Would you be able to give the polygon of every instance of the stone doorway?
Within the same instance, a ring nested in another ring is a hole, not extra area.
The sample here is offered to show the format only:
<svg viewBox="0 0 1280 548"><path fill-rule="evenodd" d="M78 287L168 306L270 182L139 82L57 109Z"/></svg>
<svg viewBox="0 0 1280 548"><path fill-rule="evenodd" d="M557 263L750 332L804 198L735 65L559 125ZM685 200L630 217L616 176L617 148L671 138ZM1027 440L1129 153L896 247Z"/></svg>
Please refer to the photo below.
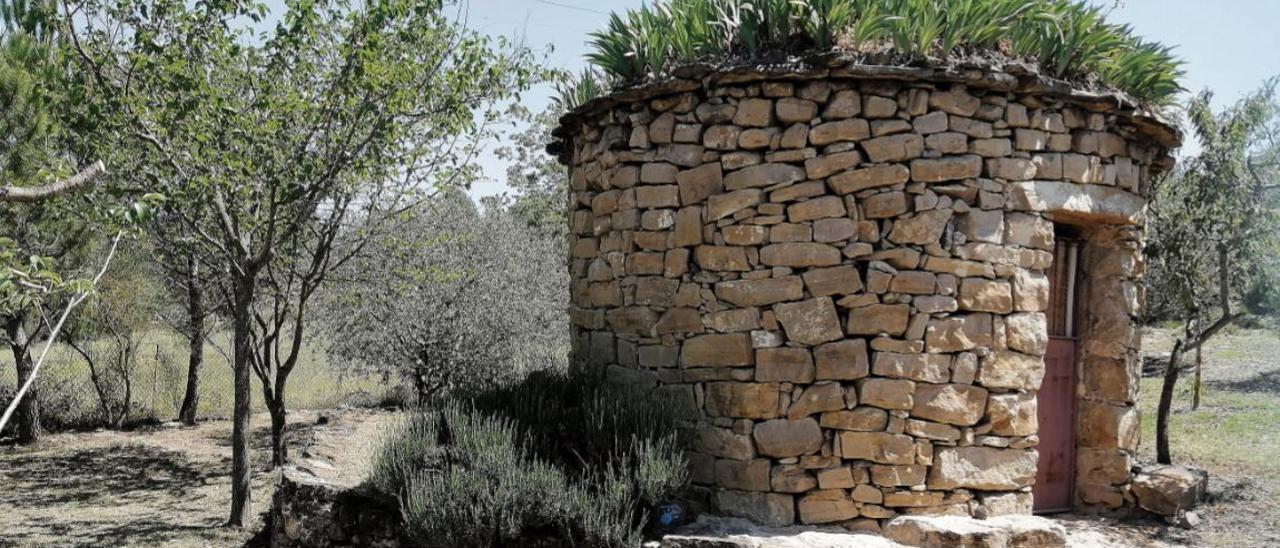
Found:
<svg viewBox="0 0 1280 548"><path fill-rule="evenodd" d="M1076 394L1077 379L1076 372L1079 341L1080 296L1084 288L1079 274L1082 242L1069 226L1057 225L1055 231L1054 260L1048 273L1050 296L1046 317L1049 339L1045 356L1045 376L1037 394L1038 404L1037 413L1040 440L1036 482L1033 489L1035 513L1050 513L1070 510L1072 506L1075 452Z"/></svg>

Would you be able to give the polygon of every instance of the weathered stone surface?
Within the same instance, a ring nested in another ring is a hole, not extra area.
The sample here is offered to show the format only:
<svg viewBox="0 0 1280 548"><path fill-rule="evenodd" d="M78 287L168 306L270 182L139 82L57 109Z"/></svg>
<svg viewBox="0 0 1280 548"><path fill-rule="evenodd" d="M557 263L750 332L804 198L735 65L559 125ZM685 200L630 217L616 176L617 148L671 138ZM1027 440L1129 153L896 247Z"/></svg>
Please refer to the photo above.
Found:
<svg viewBox="0 0 1280 548"><path fill-rule="evenodd" d="M911 415L938 422L960 426L970 426L976 424L983 416L987 402L988 390L975 386L959 384L932 384L925 383L917 385Z"/></svg>
<svg viewBox="0 0 1280 548"><path fill-rule="evenodd" d="M763 306L785 301L800 300L803 296L804 284L801 278L797 276L786 276L779 278L770 278L754 280L736 280L717 283L715 287L715 294L717 298L738 306Z"/></svg>
<svg viewBox="0 0 1280 548"><path fill-rule="evenodd" d="M706 423L700 423L695 431L694 448L699 452L715 457L738 460L747 460L755 456L750 436L737 433L730 429L716 427Z"/></svg>
<svg viewBox="0 0 1280 548"><path fill-rule="evenodd" d="M889 286L889 291L893 293L899 293L917 295L932 295L936 290L936 275L930 272L922 271L901 271L893 276Z"/></svg>
<svg viewBox="0 0 1280 548"><path fill-rule="evenodd" d="M946 91L933 91L929 97L929 104L931 108L943 111L951 114L968 117L974 115L981 105L981 100L968 93L964 86L954 86Z"/></svg>
<svg viewBox="0 0 1280 548"><path fill-rule="evenodd" d="M782 347L780 348L763 348L756 351L756 366L755 379L759 382L781 382L808 383L814 380L814 362L809 350L802 348Z"/></svg>
<svg viewBox="0 0 1280 548"><path fill-rule="evenodd" d="M861 107L862 103L860 95L856 90L841 90L834 93L823 112L823 118L828 119L842 119L854 117L861 113Z"/></svg>
<svg viewBox="0 0 1280 548"><path fill-rule="evenodd" d="M823 413L820 420L820 427L841 430L875 432L884 431L888 421L888 413L884 409L863 406L848 410L835 411Z"/></svg>
<svg viewBox="0 0 1280 548"><path fill-rule="evenodd" d="M794 400L788 410L788 418L795 420L819 413L844 409L846 405L844 390L838 383L829 382L812 386L804 390L800 397Z"/></svg>
<svg viewBox="0 0 1280 548"><path fill-rule="evenodd" d="M823 146L842 141L857 141L870 138L870 126L866 120L858 119L850 119L825 123L814 127L810 130L809 139L810 143L816 146Z"/></svg>
<svg viewBox="0 0 1280 548"><path fill-rule="evenodd" d="M841 456L847 459L866 460L883 464L894 464L898 465L913 464L915 459L915 443L911 437L904 435L879 432L863 432L843 431L838 434L841 450Z"/></svg>
<svg viewBox="0 0 1280 548"><path fill-rule="evenodd" d="M798 500L797 505L801 522L807 524L816 524L837 522L851 519L858 516L858 510L853 500L848 497L845 491L839 489L814 491L803 496Z"/></svg>
<svg viewBox="0 0 1280 548"><path fill-rule="evenodd" d="M969 447L943 447L935 450L933 464L930 469L928 483L929 489L950 489L965 488L983 490L1012 490L1031 485L1035 478L1038 453L1034 450L1001 449L973 446Z"/></svg>
<svg viewBox="0 0 1280 548"><path fill-rule="evenodd" d="M775 384L743 383L736 382L716 382L707 384L706 405L707 413L713 417L721 417L763 419L773 418L779 415L779 386Z"/></svg>
<svg viewBox="0 0 1280 548"><path fill-rule="evenodd" d="M1184 466L1157 465L1143 468L1141 472L1133 477L1131 487L1141 507L1158 515L1173 517L1196 506L1208 491L1208 475L1205 471Z"/></svg>
<svg viewBox="0 0 1280 548"><path fill-rule="evenodd" d="M979 278L966 278L961 281L958 304L962 310L992 312L1004 314L1011 312L1013 308L1012 286L1008 281L1000 280L990 280Z"/></svg>
<svg viewBox="0 0 1280 548"><path fill-rule="evenodd" d="M724 185L727 190L735 190L765 187L801 181L805 179L805 169L795 166L786 164L768 163L744 168L733 172L724 177Z"/></svg>
<svg viewBox="0 0 1280 548"><path fill-rule="evenodd" d="M821 380L855 380L868 376L868 360L865 339L848 339L821 345L812 350L816 365L816 379Z"/></svg>
<svg viewBox="0 0 1280 548"><path fill-rule="evenodd" d="M891 241L902 244L908 244L929 245L938 243L952 216L951 210L933 210L918 213L912 217L900 219L895 222L893 229L888 237Z"/></svg>
<svg viewBox="0 0 1280 548"><path fill-rule="evenodd" d="M873 373L878 376L902 378L930 383L947 383L950 377L951 356L944 354L904 354L889 352L876 352L873 369Z"/></svg>
<svg viewBox="0 0 1280 548"><path fill-rule="evenodd" d="M1037 403L1035 395L1031 393L990 394L987 406L987 420L991 425L991 434L1006 436L1027 436L1035 434L1038 430Z"/></svg>
<svg viewBox="0 0 1280 548"><path fill-rule="evenodd" d="M1136 408L1128 405L1118 405L1104 402L1086 401L1080 405L1078 413L1078 425L1077 444L1082 447L1119 448L1129 450L1136 450L1139 437L1139 413Z"/></svg>
<svg viewBox="0 0 1280 548"><path fill-rule="evenodd" d="M679 190L679 197L681 205L691 205L703 202L709 197L720 193L723 186L723 178L721 166L718 162L706 164L692 169L680 171L676 176L676 180Z"/></svg>
<svg viewBox="0 0 1280 548"><path fill-rule="evenodd" d="M916 159L911 162L911 179L918 182L934 183L955 180L975 178L982 174L983 158L977 155L965 155L961 156L951 156L935 159Z"/></svg>
<svg viewBox="0 0 1280 548"><path fill-rule="evenodd" d="M694 259L696 264L704 270L715 271L749 271L750 267L744 247L700 245L694 249Z"/></svg>
<svg viewBox="0 0 1280 548"><path fill-rule="evenodd" d="M718 459L714 464L715 484L723 488L750 491L770 491L770 477L771 461L767 459L738 460Z"/></svg>
<svg viewBox="0 0 1280 548"><path fill-rule="evenodd" d="M905 166L898 164L882 166L875 166L843 172L829 178L828 183L837 194L847 194L867 189L902 184L910 179L910 170Z"/></svg>
<svg viewBox="0 0 1280 548"><path fill-rule="evenodd" d="M745 189L737 191L713 195L708 198L707 205L705 209L707 218L712 221L727 217L739 211L756 205L762 202L764 196L762 191L758 189Z"/></svg>
<svg viewBox="0 0 1280 548"><path fill-rule="evenodd" d="M1145 205L1144 200L1136 195L1117 188L1103 185L1086 185L1049 181L1014 182L1009 185L1009 196L1015 208L1027 211L1065 213L1082 222L1095 222L1105 224L1133 224L1141 221Z"/></svg>
<svg viewBox="0 0 1280 548"><path fill-rule="evenodd" d="M872 483L884 487L890 487L924 485L927 471L927 467L923 465L905 465L901 466L879 465L871 465L869 469Z"/></svg>
<svg viewBox="0 0 1280 548"><path fill-rule="evenodd" d="M811 418L798 420L778 419L763 422L755 426L753 434L758 452L762 455L780 458L794 457L816 452L821 448L823 436L817 421Z"/></svg>
<svg viewBox="0 0 1280 548"><path fill-rule="evenodd" d="M763 247L760 251L760 259L763 264L771 266L812 267L833 266L839 264L841 260L841 254L838 248L825 244L796 242L773 244Z"/></svg>
<svg viewBox="0 0 1280 548"><path fill-rule="evenodd" d="M1049 280L1044 273L1020 270L1014 275L1013 288L1014 308L1019 311L1036 312L1047 310L1050 293Z"/></svg>
<svg viewBox="0 0 1280 548"><path fill-rule="evenodd" d="M749 335L743 334L708 334L690 338L685 341L681 350L681 363L686 366L697 367L719 367L752 365L754 357Z"/></svg>
<svg viewBox="0 0 1280 548"><path fill-rule="evenodd" d="M789 340L802 344L815 345L840 339L843 335L833 302L828 296L800 302L776 304L773 308L778 320L782 325Z"/></svg>
<svg viewBox="0 0 1280 548"><path fill-rule="evenodd" d="M773 121L773 114L774 106L773 101L766 99L753 98L746 99L738 103L735 115L733 119L734 123L739 126L758 127L765 127L771 125Z"/></svg>
<svg viewBox="0 0 1280 548"><path fill-rule="evenodd" d="M772 526L781 526L793 524L795 518L794 500L790 494L768 493L762 493L727 490L716 490L715 495L715 505L718 510L725 515L744 518L763 525Z"/></svg>
<svg viewBox="0 0 1280 548"><path fill-rule="evenodd" d="M858 381L859 402L863 404L890 410L910 410L914 404L914 395L916 388L916 383L908 380L899 379L877 378L872 377Z"/></svg>
<svg viewBox="0 0 1280 548"><path fill-rule="evenodd" d="M1067 535L1063 526L1048 519L1035 516L1014 516L1010 515L981 520L958 516L903 516L895 518L885 525L883 531L885 536L892 540L909 546L934 547L1012 548L1016 547L1063 548L1067 546Z"/></svg>
<svg viewBox="0 0 1280 548"><path fill-rule="evenodd" d="M869 161L874 163L899 162L920 157L924 150L924 140L919 134L908 133L877 138L864 141L860 144L866 153Z"/></svg>
<svg viewBox="0 0 1280 548"><path fill-rule="evenodd" d="M861 154L855 150L845 152L823 155L807 160L805 164L806 175L811 179L822 179L857 166L862 160Z"/></svg>
<svg viewBox="0 0 1280 548"><path fill-rule="evenodd" d="M881 305L877 304L850 310L847 330L850 335L869 335L886 334L895 336L903 334L908 326L910 314L910 306L905 304L897 305Z"/></svg>
<svg viewBox="0 0 1280 548"><path fill-rule="evenodd" d="M776 114L779 121L783 123L795 123L802 122L807 123L818 115L818 107L815 102L803 99L795 98L784 98L777 101L776 106Z"/></svg>
<svg viewBox="0 0 1280 548"><path fill-rule="evenodd" d="M995 351L982 358L976 380L980 384L992 388L1020 389L1034 391L1038 389L1045 374L1044 362L1041 357L1029 355L1011 351Z"/></svg>
<svg viewBox="0 0 1280 548"><path fill-rule="evenodd" d="M864 199L862 205L864 217L868 219L877 219L895 217L908 211L908 202L905 193L897 191L877 194Z"/></svg>
<svg viewBox="0 0 1280 548"><path fill-rule="evenodd" d="M702 514L694 524L682 527L664 537L659 548L844 548L848 547L869 548L904 548L902 545L869 532L851 532L845 529L828 526L819 529L813 526L799 526L785 527L756 525L743 519L716 517Z"/></svg>
<svg viewBox="0 0 1280 548"><path fill-rule="evenodd" d="M839 196L826 196L796 203L788 206L787 213L789 221L795 223L835 217L842 217L846 215L844 202Z"/></svg>
<svg viewBox="0 0 1280 548"><path fill-rule="evenodd" d="M992 318L990 314L980 313L959 315L937 320L931 320L927 326L925 341L928 352L953 352L991 346L992 340Z"/></svg>
<svg viewBox="0 0 1280 548"><path fill-rule="evenodd" d="M1047 319L1044 313L1016 313L1005 317L1005 328L1007 344L1011 349L1031 355L1042 356L1046 353L1048 341Z"/></svg>
<svg viewBox="0 0 1280 548"><path fill-rule="evenodd" d="M857 269L851 266L841 266L837 267L808 269L802 276L805 287L809 290L810 294L816 297L853 294L862 291L863 285Z"/></svg>

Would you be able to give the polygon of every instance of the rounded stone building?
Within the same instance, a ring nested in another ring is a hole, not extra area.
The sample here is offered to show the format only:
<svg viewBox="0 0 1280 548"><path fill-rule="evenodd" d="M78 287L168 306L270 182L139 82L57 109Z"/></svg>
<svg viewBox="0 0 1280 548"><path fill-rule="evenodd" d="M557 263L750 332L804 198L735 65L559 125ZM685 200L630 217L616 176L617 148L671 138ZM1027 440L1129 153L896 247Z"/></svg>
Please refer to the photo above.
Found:
<svg viewBox="0 0 1280 548"><path fill-rule="evenodd" d="M1131 504L1130 471L1138 438L1139 337L1134 321L1142 301L1144 195L1152 178L1173 166L1169 151L1180 143L1178 130L1116 93L1088 92L1042 77L1024 65L879 66L830 55L789 65L685 68L674 77L598 98L565 116L552 149L571 169L571 309L575 363L612 381L647 385L685 412L693 484L717 512L768 524L827 523L870 529L899 514L992 515Z"/></svg>

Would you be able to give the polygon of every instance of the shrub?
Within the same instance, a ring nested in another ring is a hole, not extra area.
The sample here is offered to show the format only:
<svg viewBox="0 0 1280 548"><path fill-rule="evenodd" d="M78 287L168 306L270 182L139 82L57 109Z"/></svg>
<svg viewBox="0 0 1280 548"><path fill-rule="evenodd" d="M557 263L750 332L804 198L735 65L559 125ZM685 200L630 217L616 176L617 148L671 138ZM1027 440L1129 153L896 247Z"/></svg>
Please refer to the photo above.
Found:
<svg viewBox="0 0 1280 548"><path fill-rule="evenodd" d="M667 75L676 65L709 57L752 59L773 53L884 48L905 56L904 62L984 51L1035 61L1047 73L1060 78L1093 79L1145 101L1165 105L1180 89L1181 63L1167 47L1137 38L1129 26L1106 23L1105 9L1081 0L664 0L612 16L606 28L590 35L594 51L586 56L611 82L625 84ZM570 108L583 102L583 94L564 90L562 103ZM603 89L593 76L588 85L594 89Z"/></svg>
<svg viewBox="0 0 1280 548"><path fill-rule="evenodd" d="M407 532L415 541L430 546L505 546L550 536L570 545L608 547L638 546L653 509L676 494L688 480L685 464L676 442L675 417L651 395L613 386L580 386L559 374L535 374L524 382L467 399L455 399L410 417L387 437L374 462L369 480L374 488L397 499Z"/></svg>

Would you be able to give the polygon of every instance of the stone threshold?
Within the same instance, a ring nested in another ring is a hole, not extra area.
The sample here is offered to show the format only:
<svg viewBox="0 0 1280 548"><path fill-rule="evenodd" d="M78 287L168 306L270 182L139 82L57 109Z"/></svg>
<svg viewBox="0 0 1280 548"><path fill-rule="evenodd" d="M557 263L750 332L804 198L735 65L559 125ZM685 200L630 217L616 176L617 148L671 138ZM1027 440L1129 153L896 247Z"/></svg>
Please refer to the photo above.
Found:
<svg viewBox="0 0 1280 548"><path fill-rule="evenodd" d="M906 516L895 518L885 525L882 536L871 533L853 532L841 528L804 526L772 527L756 525L744 519L704 516L657 541L646 543L646 548L892 548L908 547L937 548L960 546L979 548L1057 548L1067 546L1065 529L1058 523L1042 517L1017 515L998 517L984 520L955 516Z"/></svg>

